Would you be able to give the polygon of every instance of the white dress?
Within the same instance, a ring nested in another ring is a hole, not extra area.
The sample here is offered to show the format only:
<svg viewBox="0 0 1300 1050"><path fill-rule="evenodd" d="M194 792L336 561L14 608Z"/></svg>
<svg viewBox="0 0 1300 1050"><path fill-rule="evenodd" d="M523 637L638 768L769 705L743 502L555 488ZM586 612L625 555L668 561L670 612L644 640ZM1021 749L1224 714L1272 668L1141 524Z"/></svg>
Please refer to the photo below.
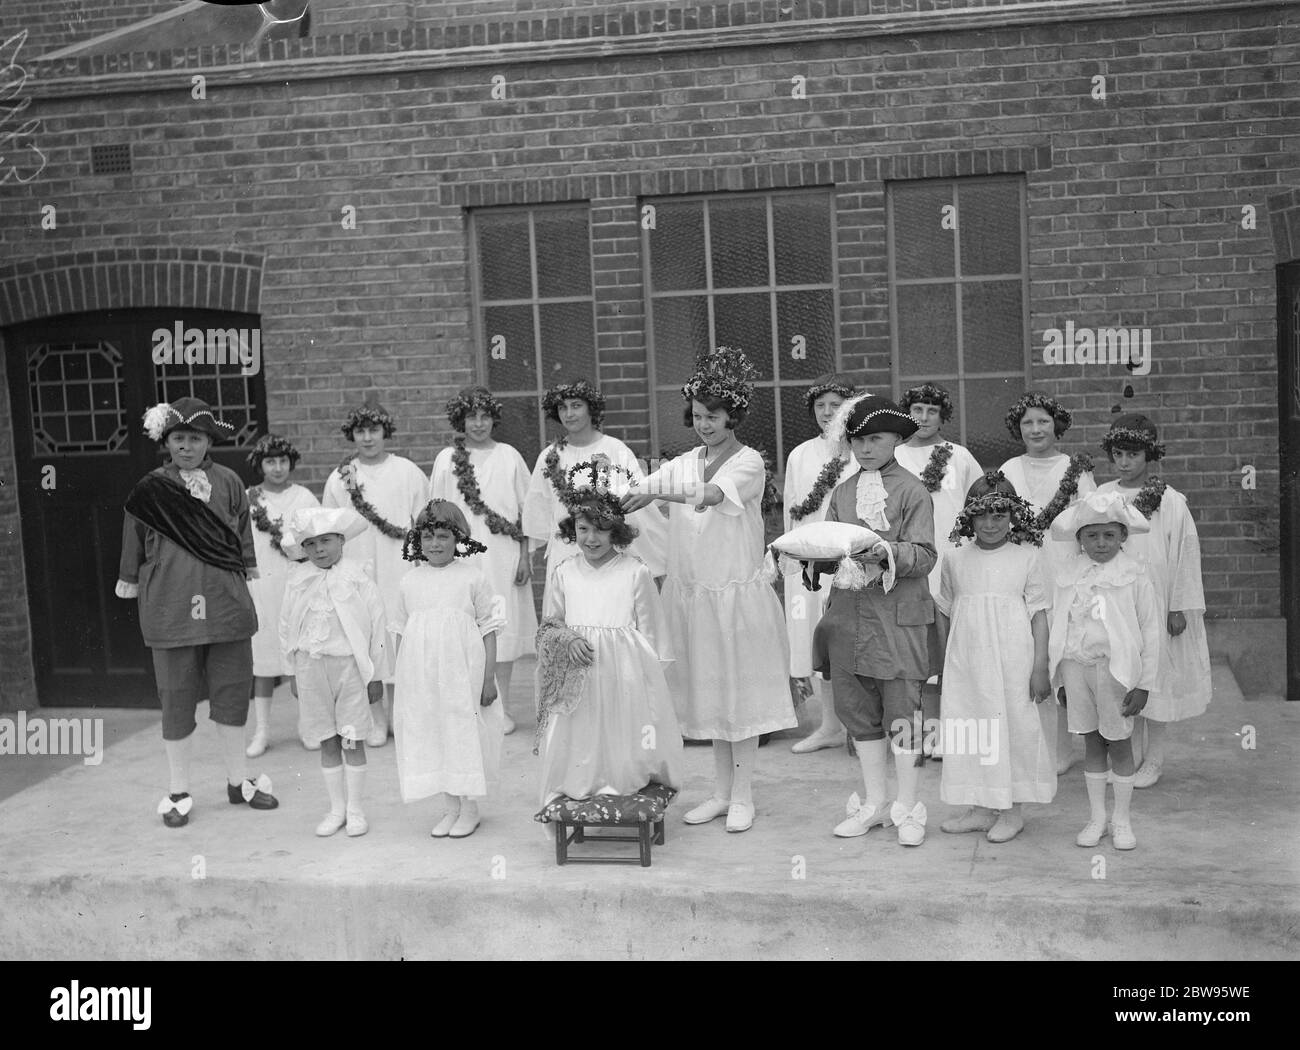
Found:
<svg viewBox="0 0 1300 1050"><path fill-rule="evenodd" d="M1070 457L1063 453L1052 457L1036 458L1023 455L1006 461L1000 469L1015 488L1018 495L1029 501L1038 513L1054 498L1069 465ZM1053 540L1049 531L1045 530L1042 550L1047 561L1043 571L1045 579L1053 579L1071 552L1078 549L1077 544ZM1079 475L1077 491L1070 504L1096 490L1096 484L1091 471ZM1053 589L1049 586L1048 599L1050 604Z"/></svg>
<svg viewBox="0 0 1300 1050"><path fill-rule="evenodd" d="M1050 590L1042 575L1043 559L1037 547L1007 543L995 550L985 550L968 541L944 558L937 607L951 618L941 695L943 754L940 798L951 804L1006 809L1019 802L1051 803L1057 787L1055 748L1058 714L1054 702L1034 703L1029 692L1034 652L1030 622L1034 613L1048 608Z"/></svg>
<svg viewBox="0 0 1300 1050"><path fill-rule="evenodd" d="M271 536L253 524L252 528L259 578L247 581L258 619L258 629L252 640L253 660L253 675L260 677L275 677L294 674L292 667L283 660L280 647L278 627L288 573L295 563L272 547ZM261 497L270 520L282 524L295 510L320 506L316 496L302 485L292 484L278 494L261 489Z"/></svg>
<svg viewBox="0 0 1300 1050"><path fill-rule="evenodd" d="M576 545L565 543L557 535L560 524L568 515L552 484L545 476L545 460L553 445L549 444L539 455L532 473L523 511L524 532L534 541L533 550L545 544L547 581L557 563L578 553ZM646 564L654 576L662 576L666 569L667 523L654 504L627 516L627 522L638 529L638 535L627 550ZM580 448L568 443L559 454L559 467L566 472L575 465L601 454L639 480L644 477L635 456L623 442L601 432L596 441Z"/></svg>
<svg viewBox="0 0 1300 1050"><path fill-rule="evenodd" d="M1124 549L1145 567L1155 589L1160 615L1161 655L1157 678L1142 715L1160 722L1180 721L1203 713L1211 700L1211 669L1204 619L1205 604L1201 574L1198 533L1184 496L1171 487L1166 487L1159 507L1152 516L1150 533L1133 535L1124 543ZM1166 624L1168 611L1183 611L1187 626L1179 636L1170 636ZM1122 488L1117 482L1108 482L1099 487L1099 492L1118 492L1132 500L1141 489Z"/></svg>
<svg viewBox="0 0 1300 1050"><path fill-rule="evenodd" d="M389 629L402 637L396 660L396 685L394 695L394 731L401 798L409 802L441 792L470 797L483 797L496 787L504 734L501 698L484 708L480 703L486 660L483 637L503 627L503 621L494 615L491 591L478 569L460 558L441 568L420 562L400 582L396 616Z"/></svg>
<svg viewBox="0 0 1300 1050"><path fill-rule="evenodd" d="M905 444L895 447L895 457L901 466L920 479L928 465L935 449L946 444L953 450L945 466L943 479L938 490L931 493L934 512L935 548L938 559L928 578L932 597L938 599L942 561L946 554L956 549L949 538L957 517L965 502L965 496L972 484L983 475L983 470L970 452L964 447L949 440L932 445L915 447Z"/></svg>
<svg viewBox="0 0 1300 1050"><path fill-rule="evenodd" d="M541 800L543 805L562 794L578 800L597 794L631 794L653 781L674 789L681 785L683 742L663 666L672 662L663 605L649 569L634 557L621 552L597 568L581 556L562 561L554 571L544 617L558 617L592 646L595 658L586 675L582 699L571 712L554 714L542 746Z"/></svg>
<svg viewBox="0 0 1300 1050"><path fill-rule="evenodd" d="M668 673L683 733L687 738L738 741L797 725L788 684L789 648L781 605L771 585L763 579L764 528L760 508L766 473L760 453L744 446L727 459L709 480L725 494L721 504L699 508L686 504L670 503L668 570L662 593L676 662ZM679 492L703 484L703 445L666 463L646 482L668 492Z"/></svg>
<svg viewBox="0 0 1300 1050"><path fill-rule="evenodd" d="M822 469L835 454L835 449L824 437L818 436L801 443L790 454L787 460L783 492L784 504L784 527L786 531L801 525L823 521L835 486L858 471L857 462L850 456L846 456L838 476L827 489L820 506L796 522L791 518L790 509L808 497L814 487ZM825 585L815 593L804 586L802 572L783 577L787 633L790 649L789 675L793 678L804 678L812 675L812 634L823 614L831 589Z"/></svg>
<svg viewBox="0 0 1300 1050"><path fill-rule="evenodd" d="M535 636L538 624L531 585L515 586L514 581L519 561L520 546L517 540L491 533L485 517L472 513L460 492L452 461L455 448L449 447L439 451L430 475L430 499L446 499L461 509L469 523L472 538L488 546L486 553L475 559L494 595L500 599L500 611L507 624L497 637L497 662L509 662L535 651ZM489 450L469 449L470 464L473 468L481 499L487 508L511 522L519 519L529 483L529 474L523 457L509 444L498 443Z"/></svg>
<svg viewBox="0 0 1300 1050"><path fill-rule="evenodd" d="M357 480L362 496L384 520L402 529L409 529L428 501L428 482L423 472L410 460L390 453L384 461L376 465L365 465L358 458L352 461L357 468ZM348 557L363 563L378 587L390 622L397 622L398 584L414 563L404 561L401 556L404 539L384 536L373 526L369 526L365 533L347 542L345 549ZM336 468L329 476L323 492L322 505L328 508L354 506Z"/></svg>

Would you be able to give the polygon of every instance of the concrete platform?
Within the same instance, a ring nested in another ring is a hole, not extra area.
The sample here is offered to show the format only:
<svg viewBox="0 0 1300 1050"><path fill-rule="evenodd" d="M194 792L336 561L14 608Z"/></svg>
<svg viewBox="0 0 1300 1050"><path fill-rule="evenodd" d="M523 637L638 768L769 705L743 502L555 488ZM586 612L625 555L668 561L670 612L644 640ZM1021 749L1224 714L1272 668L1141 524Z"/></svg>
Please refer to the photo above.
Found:
<svg viewBox="0 0 1300 1050"><path fill-rule="evenodd" d="M166 830L154 811L167 777L155 712L40 710L31 717L104 716L108 747L98 767L67 759L0 756L0 957L7 959L343 959L532 958L635 959L1280 959L1300 956L1300 840L1297 836L1300 705L1245 700L1225 663L1214 665L1215 699L1206 717L1174 729L1170 764L1160 784L1135 796L1136 852L1079 849L1072 840L1088 813L1080 764L1064 777L1053 805L1027 807L1028 829L1012 843L994 846L978 835L944 836L937 825L951 810L938 800L938 766L927 768L922 795L931 811L931 833L921 848L904 849L887 829L850 841L831 836L858 770L843 748L795 757L781 736L760 752L756 825L744 835L682 824L680 815L707 791L712 759L706 747L687 748L688 779L651 866L556 866L550 832L530 819L537 807L530 724L507 740L503 796L484 807L483 827L463 842L429 838L437 804L399 802L392 745L371 752L366 837L317 839L312 830L327 806L316 754L303 751L293 734L294 702L277 694L274 747L252 767L270 773L282 806L269 814L227 805L212 725L201 718L195 755L196 805L187 829ZM517 670L512 710L527 711L531 665ZM1241 745L1253 726L1255 749Z"/></svg>

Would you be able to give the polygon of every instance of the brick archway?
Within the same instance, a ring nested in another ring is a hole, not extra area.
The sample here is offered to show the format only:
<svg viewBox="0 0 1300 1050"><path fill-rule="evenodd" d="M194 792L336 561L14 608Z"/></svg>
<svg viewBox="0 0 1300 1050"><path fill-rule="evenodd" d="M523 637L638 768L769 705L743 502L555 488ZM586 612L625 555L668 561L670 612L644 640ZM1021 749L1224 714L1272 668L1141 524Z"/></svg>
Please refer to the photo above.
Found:
<svg viewBox="0 0 1300 1050"><path fill-rule="evenodd" d="M124 248L73 253L0 266L0 327L46 317L102 310L154 307L191 307L243 313L260 313L261 282L265 256L259 253L177 248Z"/></svg>

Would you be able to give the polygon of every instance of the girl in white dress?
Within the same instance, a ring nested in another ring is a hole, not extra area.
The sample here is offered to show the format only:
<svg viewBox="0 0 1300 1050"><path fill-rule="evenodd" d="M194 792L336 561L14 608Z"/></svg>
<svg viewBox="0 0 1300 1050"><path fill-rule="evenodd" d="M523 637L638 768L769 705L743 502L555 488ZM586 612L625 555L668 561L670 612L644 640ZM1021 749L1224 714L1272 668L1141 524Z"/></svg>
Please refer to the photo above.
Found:
<svg viewBox="0 0 1300 1050"><path fill-rule="evenodd" d="M1056 707L1042 702L1051 697L1048 663L1047 584L1041 576L1040 551L1043 536L1034 523L1035 513L1000 472L990 472L973 483L955 523L952 539L974 538L975 544L949 548L942 565L940 593L936 600L940 634L946 638L942 703L945 746L940 797L947 803L971 807L961 816L942 822L941 830L951 833L984 831L991 842L1008 842L1024 829L1020 803L1051 803L1057 783L1054 752Z"/></svg>
<svg viewBox="0 0 1300 1050"><path fill-rule="evenodd" d="M431 831L432 837L464 838L479 826L478 801L496 788L504 732L494 675L496 636L505 623L495 610L492 592L478 568L460 559L486 550L469 536L469 526L459 508L444 500L433 500L421 511L404 545L403 557L417 565L400 582L396 616L389 629L398 636L394 711L397 767L402 798L406 803L441 793L448 795L445 815Z"/></svg>
<svg viewBox="0 0 1300 1050"><path fill-rule="evenodd" d="M1145 707L1137 718L1133 739L1140 740L1145 729L1145 745L1134 782L1136 789L1154 786L1166 761L1166 725L1203 714L1211 698L1211 669L1204 620L1205 604L1201 574L1198 533L1184 496L1149 471L1150 465L1165 455L1155 425L1145 415L1129 414L1116 417L1102 445L1120 477L1104 484L1097 491L1122 493L1150 522L1150 533L1131 535L1125 549L1145 566L1153 582L1163 625L1159 671Z"/></svg>
<svg viewBox="0 0 1300 1050"><path fill-rule="evenodd" d="M416 517L428 500L428 481L423 471L411 460L388 452L385 446L395 431L395 420L370 397L364 405L351 411L341 430L356 447L327 478L321 504L327 508L350 507L362 515L370 525L365 534L352 541L348 555L362 562L380 590L389 622L396 621L399 582L412 566L402 558L403 543ZM371 733L365 742L372 747L384 746L390 733L393 698L393 680L385 679L385 700L374 708Z"/></svg>
<svg viewBox="0 0 1300 1050"><path fill-rule="evenodd" d="M857 462L825 438L826 427L845 400L855 395L856 387L845 375L829 374L818 378L805 394L805 405L821 432L792 450L787 460L784 483L784 530L824 520L830 496L837 484L857 471ZM788 639L790 646L790 678L808 681L821 709L819 728L792 746L793 753L806 753L839 746L846 740L845 728L836 714L829 684L812 675L812 634L824 611L829 589L810 592L797 574L783 578Z"/></svg>
<svg viewBox="0 0 1300 1050"><path fill-rule="evenodd" d="M247 490L259 576L248 584L258 619L258 630L252 640L253 655L255 726L254 735L246 750L247 757L261 756L269 745L269 719L273 692L278 678L294 674L292 668L284 662L280 649L278 627L288 573L293 564L282 549L280 542L284 525L296 510L320 506L317 498L305 486L290 482L290 476L299 459L299 452L289 441L275 434L267 434L258 440L246 461L264 480ZM303 745L315 751L321 745L299 732Z"/></svg>
<svg viewBox="0 0 1300 1050"><path fill-rule="evenodd" d="M561 496L568 471L579 462L599 457L627 471L630 476L640 480L644 474L634 455L624 443L600 431L605 409L605 399L598 389L585 379L546 390L542 403L546 417L560 424L564 434L540 453L532 474L523 512L523 528L535 549L545 546L546 578L549 584L551 571L558 561L576 554L574 549L560 540L557 529L569 514ZM661 577L666 569L667 523L654 507L629 516L629 521L639 532L628 551L645 562L655 577Z"/></svg>
<svg viewBox="0 0 1300 1050"><path fill-rule="evenodd" d="M543 718L550 722L542 732L541 801L544 805L560 795L582 800L596 794L627 795L653 782L675 790L681 785L682 739L664 669L672 660L663 606L649 568L624 550L636 538L609 486L610 473L589 461L572 476L576 489L570 515L559 529L566 542L576 544L582 555L560 561L555 567L543 618L560 620L578 636L572 658L588 668L576 706Z"/></svg>
<svg viewBox="0 0 1300 1050"><path fill-rule="evenodd" d="M448 421L457 434L452 446L439 451L430 474L430 499L445 499L460 508L470 525L472 537L488 548L480 566L494 596L500 600L505 626L497 637L496 679L506 735L516 729L507 707L515 659L533 653L537 622L532 592L529 541L521 526L521 517L529 483L529 469L515 447L492 440L493 426L501 420L502 404L483 386L468 387L447 402Z"/></svg>
<svg viewBox="0 0 1300 1050"><path fill-rule="evenodd" d="M797 726L788 685L789 652L781 605L763 573L764 530L760 506L767 478L761 454L739 442L734 431L747 415L756 370L741 351L723 347L703 358L684 388L684 424L692 426L704 444L663 465L622 501L626 512L644 508L656 499L670 504L668 568L663 594L675 659L670 677L684 737L713 740L715 780L712 798L685 814L686 823L703 824L725 814L727 831L742 832L753 826L752 780L759 735Z"/></svg>
<svg viewBox="0 0 1300 1050"><path fill-rule="evenodd" d="M1012 405L1005 418L1008 431L1025 445L1027 453L1007 461L999 468L1018 494L1033 506L1038 515L1036 526L1044 532L1061 512L1080 498L1096 491L1091 458L1085 454L1069 456L1057 450L1057 441L1071 426L1073 415L1056 400L1040 392L1028 392ZM1058 718L1056 746L1058 774L1065 774L1075 760L1072 743L1065 718ZM1058 545L1049 543L1043 549L1045 578L1052 579L1064 556Z"/></svg>

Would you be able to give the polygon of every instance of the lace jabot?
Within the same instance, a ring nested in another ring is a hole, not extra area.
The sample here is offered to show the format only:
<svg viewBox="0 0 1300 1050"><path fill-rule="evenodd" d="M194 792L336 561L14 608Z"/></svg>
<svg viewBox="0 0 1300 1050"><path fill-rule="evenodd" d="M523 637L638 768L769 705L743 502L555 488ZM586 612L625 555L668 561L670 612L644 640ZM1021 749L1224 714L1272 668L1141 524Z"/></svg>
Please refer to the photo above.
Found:
<svg viewBox="0 0 1300 1050"><path fill-rule="evenodd" d="M856 502L855 511L858 518L863 521L871 528L877 531L889 530L890 526L885 514L885 508L887 500L887 493L879 471L862 471L859 475L856 488Z"/></svg>

